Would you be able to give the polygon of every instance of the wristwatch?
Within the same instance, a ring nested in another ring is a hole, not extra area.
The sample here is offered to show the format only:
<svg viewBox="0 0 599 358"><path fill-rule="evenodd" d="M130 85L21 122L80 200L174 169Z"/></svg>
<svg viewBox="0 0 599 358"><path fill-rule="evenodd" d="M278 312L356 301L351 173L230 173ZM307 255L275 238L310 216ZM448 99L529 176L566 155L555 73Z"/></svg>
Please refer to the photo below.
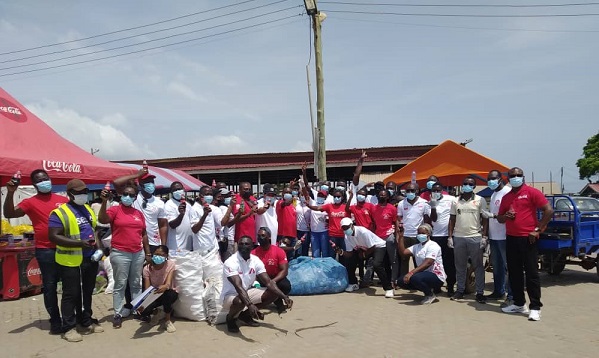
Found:
<svg viewBox="0 0 599 358"><path fill-rule="evenodd" d="M534 230L535 232L539 232L540 234L541 231L539 227L535 227Z"/></svg>

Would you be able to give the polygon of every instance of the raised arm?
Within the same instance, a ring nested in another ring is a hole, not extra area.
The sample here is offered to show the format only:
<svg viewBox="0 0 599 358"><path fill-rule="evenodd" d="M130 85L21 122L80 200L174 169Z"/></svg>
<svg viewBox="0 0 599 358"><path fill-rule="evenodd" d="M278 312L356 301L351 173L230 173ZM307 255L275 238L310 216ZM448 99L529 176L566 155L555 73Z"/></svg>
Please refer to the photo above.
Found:
<svg viewBox="0 0 599 358"><path fill-rule="evenodd" d="M25 212L19 207L14 205L14 194L18 187L12 180L7 183L7 193L5 201L3 207L3 214L7 219L14 218L18 218L24 216Z"/></svg>
<svg viewBox="0 0 599 358"><path fill-rule="evenodd" d="M355 187L356 186L357 187L362 170L363 162L364 160L367 156L366 152L362 149L362 153L359 159L356 167L354 172L352 181Z"/></svg>
<svg viewBox="0 0 599 358"><path fill-rule="evenodd" d="M147 168L141 168L137 173L123 176L116 178L113 182L114 187L117 193L122 193L126 185L132 181L133 181L142 177L149 172Z"/></svg>

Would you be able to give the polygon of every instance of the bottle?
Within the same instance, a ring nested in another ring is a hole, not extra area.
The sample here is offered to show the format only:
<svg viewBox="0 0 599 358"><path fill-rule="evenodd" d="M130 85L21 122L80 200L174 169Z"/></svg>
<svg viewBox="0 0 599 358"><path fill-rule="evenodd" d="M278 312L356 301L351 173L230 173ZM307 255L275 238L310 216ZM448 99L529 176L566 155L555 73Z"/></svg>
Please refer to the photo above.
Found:
<svg viewBox="0 0 599 358"><path fill-rule="evenodd" d="M411 183L414 184L416 183L416 171L412 171L411 176Z"/></svg>
<svg viewBox="0 0 599 358"><path fill-rule="evenodd" d="M142 164L143 170L144 168L147 172L148 170L148 164L146 160L143 160Z"/></svg>
<svg viewBox="0 0 599 358"><path fill-rule="evenodd" d="M99 249L97 249L91 257L90 259L95 262L96 262L100 261L103 256L103 250Z"/></svg>
<svg viewBox="0 0 599 358"><path fill-rule="evenodd" d="M110 191L111 187L111 186L109 181L107 181L104 187L104 190Z"/></svg>
<svg viewBox="0 0 599 358"><path fill-rule="evenodd" d="M212 185L212 188L216 188L216 182L214 178L212 181L211 187Z"/></svg>
<svg viewBox="0 0 599 358"><path fill-rule="evenodd" d="M15 185L19 185L21 180L21 171L19 170L13 175L12 179L11 179L14 184Z"/></svg>

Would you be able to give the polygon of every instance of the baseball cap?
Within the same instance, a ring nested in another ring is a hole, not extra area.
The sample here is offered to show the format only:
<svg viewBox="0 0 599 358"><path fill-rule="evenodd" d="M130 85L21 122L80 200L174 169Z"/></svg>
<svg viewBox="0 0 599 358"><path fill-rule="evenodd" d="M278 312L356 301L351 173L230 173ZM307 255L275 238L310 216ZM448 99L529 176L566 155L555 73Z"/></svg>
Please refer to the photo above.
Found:
<svg viewBox="0 0 599 358"><path fill-rule="evenodd" d="M156 176L149 173L147 173L138 180L143 181L151 179L155 179L156 177Z"/></svg>
<svg viewBox="0 0 599 358"><path fill-rule="evenodd" d="M340 223L341 226L349 226L353 224L353 223L351 219L346 217L347 218L343 218Z"/></svg>
<svg viewBox="0 0 599 358"><path fill-rule="evenodd" d="M270 194L274 195L276 194L276 190L275 189L272 185L268 184L265 184L263 187L263 191L264 195L266 195Z"/></svg>
<svg viewBox="0 0 599 358"><path fill-rule="evenodd" d="M319 192L318 190L318 195L325 197L329 196L328 195L328 192L324 190L320 190Z"/></svg>
<svg viewBox="0 0 599 358"><path fill-rule="evenodd" d="M220 190L219 188L219 193L222 195L229 195L230 191L229 190L225 188L221 188Z"/></svg>
<svg viewBox="0 0 599 358"><path fill-rule="evenodd" d="M78 179L73 179L69 181L66 186L66 191L74 190L76 191L80 191L86 189L87 189L87 187L85 183L82 180Z"/></svg>

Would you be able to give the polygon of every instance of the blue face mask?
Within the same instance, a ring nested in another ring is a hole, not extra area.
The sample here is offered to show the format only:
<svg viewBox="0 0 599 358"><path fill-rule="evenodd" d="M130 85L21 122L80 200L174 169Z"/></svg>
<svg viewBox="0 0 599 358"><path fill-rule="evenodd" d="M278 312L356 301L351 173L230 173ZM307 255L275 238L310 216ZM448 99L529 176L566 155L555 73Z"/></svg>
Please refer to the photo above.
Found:
<svg viewBox="0 0 599 358"><path fill-rule="evenodd" d="M333 199L335 204L340 204L342 200L342 198L340 197L334 197Z"/></svg>
<svg viewBox="0 0 599 358"><path fill-rule="evenodd" d="M293 195L289 193L285 193L283 196L284 200L289 201L291 200L293 196L291 196Z"/></svg>
<svg viewBox="0 0 599 358"><path fill-rule="evenodd" d="M351 236L353 233L353 231L351 227L345 230L344 231L345 234L349 236Z"/></svg>
<svg viewBox="0 0 599 358"><path fill-rule="evenodd" d="M298 196L299 194L300 193L296 190L293 190L291 194L294 196Z"/></svg>
<svg viewBox="0 0 599 358"><path fill-rule="evenodd" d="M328 192L329 190L329 186L327 185L321 185L320 188L320 190L323 190Z"/></svg>
<svg viewBox="0 0 599 358"><path fill-rule="evenodd" d="M316 202L319 206L320 205L324 204L325 200L325 199L321 197L317 197Z"/></svg>
<svg viewBox="0 0 599 358"><path fill-rule="evenodd" d="M204 200L207 204L211 204L213 200L213 196L211 195L206 195L202 198L204 198Z"/></svg>
<svg viewBox="0 0 599 358"><path fill-rule="evenodd" d="M466 193L470 193L473 192L474 188L474 186L464 184L463 186L462 184L462 192Z"/></svg>
<svg viewBox="0 0 599 358"><path fill-rule="evenodd" d="M153 263L157 265L163 264L166 260L166 257L158 255L153 255L152 258Z"/></svg>
<svg viewBox="0 0 599 358"><path fill-rule="evenodd" d="M345 187L341 186L336 186L335 189L343 191L345 191Z"/></svg>
<svg viewBox="0 0 599 358"><path fill-rule="evenodd" d="M513 187L517 187L515 188L522 186L523 182L524 182L524 178L522 177L512 177L514 178L509 178L510 185Z"/></svg>
<svg viewBox="0 0 599 358"><path fill-rule="evenodd" d="M46 180L48 181L42 181L36 184L35 184L37 188L40 193L48 193L50 192L52 188L52 184L50 180Z"/></svg>
<svg viewBox="0 0 599 358"><path fill-rule="evenodd" d="M121 203L126 206L131 206L133 204L134 200L134 198L132 198L129 196L122 196L121 199Z"/></svg>
<svg viewBox="0 0 599 358"><path fill-rule="evenodd" d="M419 242L422 243L426 242L428 237L426 234L417 234L417 236L416 237Z"/></svg>
<svg viewBox="0 0 599 358"><path fill-rule="evenodd" d="M488 180L487 184L490 189L493 190L497 189L499 185L499 180L497 179L491 179L493 180Z"/></svg>
<svg viewBox="0 0 599 358"><path fill-rule="evenodd" d="M431 190L434 184L436 184L436 181L427 181L427 184L426 182L427 189Z"/></svg>
<svg viewBox="0 0 599 358"><path fill-rule="evenodd" d="M145 192L149 194L153 194L155 191L155 184L153 183L144 183L143 188Z"/></svg>
<svg viewBox="0 0 599 358"><path fill-rule="evenodd" d="M224 199L224 204L228 206L229 204L230 206L231 198L232 197L228 197Z"/></svg>
<svg viewBox="0 0 599 358"><path fill-rule="evenodd" d="M408 192L410 193L406 193L406 198L409 200L414 200L416 196L416 194L412 192Z"/></svg>
<svg viewBox="0 0 599 358"><path fill-rule="evenodd" d="M305 199L304 197L300 197L300 201L303 205L304 204L306 200Z"/></svg>
<svg viewBox="0 0 599 358"><path fill-rule="evenodd" d="M361 194L357 194L356 198L358 202L364 202L366 198L365 196Z"/></svg>
<svg viewBox="0 0 599 358"><path fill-rule="evenodd" d="M185 193L184 190L177 190L172 193L174 199L179 201L183 198Z"/></svg>

